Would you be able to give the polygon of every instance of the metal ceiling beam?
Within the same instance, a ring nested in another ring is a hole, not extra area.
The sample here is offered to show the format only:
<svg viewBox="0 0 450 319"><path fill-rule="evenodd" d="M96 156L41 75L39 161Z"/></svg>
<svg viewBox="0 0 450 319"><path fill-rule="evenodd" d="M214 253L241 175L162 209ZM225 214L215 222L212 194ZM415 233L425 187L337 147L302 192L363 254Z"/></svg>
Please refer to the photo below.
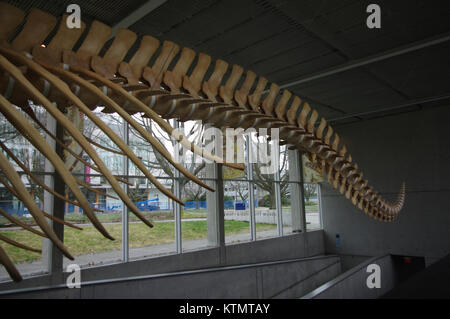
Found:
<svg viewBox="0 0 450 319"><path fill-rule="evenodd" d="M421 104L450 99L450 93L444 94L438 96L434 96L423 98L409 100L403 103L394 105L381 109L370 111L354 113L334 118L327 120L328 123L336 122L347 119L352 118L370 115L392 111L398 110L406 107Z"/></svg>
<svg viewBox="0 0 450 319"><path fill-rule="evenodd" d="M141 6L112 27L112 33L111 38L114 37L117 32L121 28L127 28L129 27L160 6L168 0L150 0Z"/></svg>
<svg viewBox="0 0 450 319"><path fill-rule="evenodd" d="M363 58L349 61L349 62L333 67L302 77L294 81L280 85L280 88L284 89L290 87L308 82L329 76L335 74L371 64L397 56L446 42L450 40L450 32L449 32L433 37L429 38L402 46Z"/></svg>

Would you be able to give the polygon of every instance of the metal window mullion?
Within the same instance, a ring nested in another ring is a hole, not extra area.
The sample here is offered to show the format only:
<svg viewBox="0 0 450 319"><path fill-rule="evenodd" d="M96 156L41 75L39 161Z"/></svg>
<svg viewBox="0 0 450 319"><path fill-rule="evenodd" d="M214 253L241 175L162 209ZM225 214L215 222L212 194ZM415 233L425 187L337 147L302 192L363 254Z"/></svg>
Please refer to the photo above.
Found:
<svg viewBox="0 0 450 319"><path fill-rule="evenodd" d="M301 208L300 212L301 214L300 219L301 217L301 223L302 231L304 234L307 230L306 217L305 203L304 196L305 193L304 188L304 184L303 163L303 155L300 151L296 151L298 152L299 162L298 160L299 168L299 173L301 183L300 188L301 186L301 194L300 198Z"/></svg>
<svg viewBox="0 0 450 319"><path fill-rule="evenodd" d="M319 211L319 223L320 229L323 229L322 209L322 205L321 188L321 183L317 183L317 191Z"/></svg>
<svg viewBox="0 0 450 319"><path fill-rule="evenodd" d="M283 220L282 215L281 198L281 194L280 183L281 182L277 181L275 183L275 197L276 195L275 201L276 205L277 223L278 235L281 236L283 236Z"/></svg>
<svg viewBox="0 0 450 319"><path fill-rule="evenodd" d="M46 269L49 273L58 272L53 265L54 263L52 251L54 248L50 240L46 238L42 238L42 245L43 259L46 259L47 265L47 269ZM55 169L52 163L45 157L44 168L47 173L44 177L44 183L50 188L54 190L54 185ZM53 211L54 207L54 198L52 194L44 190L44 211L51 215L54 215ZM47 114L46 127L51 133L56 135L56 127L57 123L55 118L54 118L49 114ZM56 142L51 137L47 135L46 137L46 141L50 146L54 151L56 147ZM48 220L49 224L53 227L54 225L52 220Z"/></svg>
<svg viewBox="0 0 450 319"><path fill-rule="evenodd" d="M182 252L182 235L181 212L181 205L177 202L174 201L173 207L175 224L175 234L176 252L181 255ZM177 170L175 170L173 184L174 182L174 194L177 198L181 198L181 193L180 172ZM175 152L175 162L179 162L180 143L176 142L174 150ZM178 120L174 119L173 122L173 126L177 131L179 128L179 124Z"/></svg>
<svg viewBox="0 0 450 319"><path fill-rule="evenodd" d="M129 262L129 226L128 209L126 205L122 201L122 262ZM123 158L123 171L124 177L128 182L129 166L129 162L128 157L124 155ZM128 122L123 121L123 126L124 142L129 146L129 127ZM126 194L130 193L129 192L129 184L123 184L123 188Z"/></svg>

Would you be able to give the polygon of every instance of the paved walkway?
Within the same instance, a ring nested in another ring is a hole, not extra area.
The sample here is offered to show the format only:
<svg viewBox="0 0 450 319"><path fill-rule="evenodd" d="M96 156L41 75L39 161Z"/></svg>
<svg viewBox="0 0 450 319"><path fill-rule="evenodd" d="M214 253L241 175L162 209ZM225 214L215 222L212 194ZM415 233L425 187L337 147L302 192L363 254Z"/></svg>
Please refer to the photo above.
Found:
<svg viewBox="0 0 450 319"><path fill-rule="evenodd" d="M23 230L23 228L14 226L12 227L6 227L0 228L0 231L4 231ZM207 219L205 218L191 218L189 219L182 219L182 222L199 221L204 221ZM174 220L173 219L169 219L167 220L158 220L151 222L154 223L165 223L172 222L173 224ZM111 225L122 224L122 222L102 222L102 225ZM91 225L93 224L87 223L82 223L84 224L76 223L78 224L73 224L80 227L92 226ZM129 224L139 223L143 223L140 221L130 221ZM37 228L39 226L32 226L33 228Z"/></svg>

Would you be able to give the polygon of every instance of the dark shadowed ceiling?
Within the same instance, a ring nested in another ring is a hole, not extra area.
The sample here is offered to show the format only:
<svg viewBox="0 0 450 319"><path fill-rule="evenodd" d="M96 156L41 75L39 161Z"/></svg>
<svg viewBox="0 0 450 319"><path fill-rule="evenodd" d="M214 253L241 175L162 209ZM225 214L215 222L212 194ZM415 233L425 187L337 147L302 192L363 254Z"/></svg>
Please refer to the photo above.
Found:
<svg viewBox="0 0 450 319"><path fill-rule="evenodd" d="M149 34L163 40L171 40L179 44L255 71L280 85L288 85L291 92L306 99L327 119L335 119L338 124L431 107L449 105L450 99L450 23L450 0L379 0L375 1L345 0L168 0L134 23L129 28L140 35ZM32 1L6 1L25 10L35 6L58 16L64 14L67 4L78 3L82 10L82 19L88 23L96 19L113 26L123 19L138 12L148 1L143 0L111 1L77 0L61 1L36 0ZM366 25L366 8L369 3L375 3L381 6L381 29L369 29ZM377 62L369 63L325 76L321 73L331 68L360 61L367 62L368 57L383 57ZM394 53L393 57L383 59L385 52ZM429 45L429 39L437 39L437 44ZM311 74L318 74L318 78L307 80ZM403 48L409 48L407 53L397 54ZM291 85L300 79L302 83Z"/></svg>

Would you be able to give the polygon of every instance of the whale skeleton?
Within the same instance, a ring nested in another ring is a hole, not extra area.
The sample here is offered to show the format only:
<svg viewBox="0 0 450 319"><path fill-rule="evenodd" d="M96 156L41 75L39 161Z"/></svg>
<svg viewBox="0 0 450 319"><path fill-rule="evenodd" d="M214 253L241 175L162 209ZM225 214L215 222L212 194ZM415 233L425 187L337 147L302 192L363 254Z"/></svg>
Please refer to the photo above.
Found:
<svg viewBox="0 0 450 319"><path fill-rule="evenodd" d="M129 209L149 227L153 227L128 197L119 184L129 182L111 174L92 146L97 142L87 139L63 113L64 108L75 107L95 124L118 147L119 151L101 147L105 150L127 156L159 190L178 203L184 203L161 185L123 140L92 111L98 106L104 106L103 113L116 113L134 129L177 169L189 179L210 191L215 191L187 170L146 130L130 116L137 113L152 120L184 147L204 158L243 171L243 164L228 163L194 144L167 123L165 119L198 120L222 128L279 128L280 144L287 144L289 149L300 149L327 178L328 183L353 203L356 207L375 220L392 221L397 218L405 200L405 183L401 187L397 200L393 203L387 202L369 184L334 130L309 104L287 90L280 91L280 87L274 83L269 84L267 79L234 64L229 72L229 63L220 59L215 62L211 75L206 81L205 76L212 63L211 57L204 53L198 54L189 48L181 48L172 41L164 41L160 47L160 40L148 35L142 36L137 50L128 62L124 61L126 54L138 39L138 35L127 29L119 29L111 45L102 57L98 55L111 36L112 28L98 21L92 21L88 31L84 23L78 28L69 29L66 24L67 14L62 17L55 34L46 46L42 44L58 23L58 19L50 14L33 7L25 17L24 11L0 1L0 113L50 161L75 197L72 201L52 191L53 195L81 207L94 226L107 238L114 239L101 224L78 185L86 186L74 177L61 159L17 107L21 109L54 140L78 160L84 160L53 135L37 119L28 103L30 99L51 114L95 164L83 162L104 176L116 193ZM0 151L0 167L4 176L0 181L27 207L42 231L35 231L51 240L66 257L73 258L45 220L49 215L39 209L4 154ZM0 260L14 281L21 281L21 276L4 250L0 246ZM7 239L2 236L0 240L24 249L35 249ZM71 51L84 32L86 37L76 51ZM26 20L21 32L11 40L17 27ZM76 226L53 217L53 220L71 227ZM150 67L149 62L156 52L160 52ZM12 217L11 223L27 228ZM5 144L0 144L4 152L11 153ZM28 169L23 171L32 178L36 179ZM21 166L16 158L11 158ZM264 95L267 85L268 93Z"/></svg>

